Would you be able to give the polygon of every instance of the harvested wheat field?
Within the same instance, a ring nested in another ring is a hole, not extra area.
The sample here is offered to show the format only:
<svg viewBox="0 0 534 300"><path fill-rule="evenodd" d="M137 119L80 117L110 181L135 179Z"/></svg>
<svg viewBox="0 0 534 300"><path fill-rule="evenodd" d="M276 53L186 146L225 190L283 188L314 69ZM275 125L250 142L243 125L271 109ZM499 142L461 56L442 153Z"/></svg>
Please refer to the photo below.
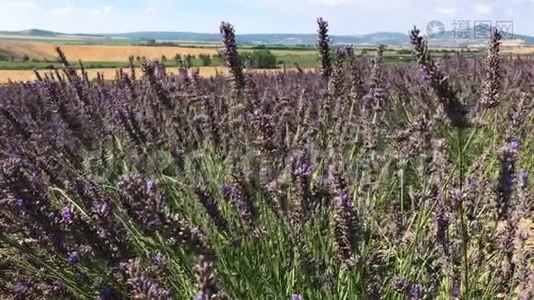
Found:
<svg viewBox="0 0 534 300"><path fill-rule="evenodd" d="M35 75L34 71L30 70L0 70L0 84L9 82L10 80L15 82L24 81L35 80ZM89 78L92 79L96 78L98 73L103 74L105 79L114 79L119 69L113 68L104 68L102 69L91 69L87 70ZM216 67L199 67L199 73L202 77L206 77L215 76L219 72L226 73L226 68ZM140 68L137 68L136 71L139 75L142 72ZM124 69L123 72L130 73L130 69ZM169 73L177 73L172 70L169 69ZM46 71L38 71L43 75Z"/></svg>
<svg viewBox="0 0 534 300"><path fill-rule="evenodd" d="M518 47L510 49L503 49L503 53L517 54L528 55L528 54L533 55L534 53L534 47L528 46L524 46L526 47Z"/></svg>
<svg viewBox="0 0 534 300"><path fill-rule="evenodd" d="M64 51L69 60L74 61L80 60L87 61L127 61L129 56L140 57L145 57L149 59L155 59L160 58L164 55L169 58L173 58L176 54L185 55L189 54L197 56L200 54L208 54L213 55L218 53L216 48L171 47L133 46L129 45L61 45L62 50ZM57 56L56 49L57 45L50 43L43 42L13 41L2 41L0 44L0 49L11 54L15 57L21 57L26 55L31 59L36 59L40 60L47 59L55 59Z"/></svg>
<svg viewBox="0 0 534 300"><path fill-rule="evenodd" d="M35 73L31 70L0 70L0 84L4 84L10 81L15 82L30 81L35 79ZM119 69L117 68L100 68L98 69L91 69L87 70L89 79L95 79L98 73L103 74L105 79L114 79ZM227 74L227 68L223 67L199 67L198 69L201 77L210 77L218 74L216 73ZM281 69L265 69L261 70L254 70L255 73L271 73L284 71ZM167 70L169 74L176 73L176 69L168 68ZM123 72L130 74L130 69L123 69ZM136 69L137 74L141 74L142 70L139 68ZM287 71L296 71L296 68L288 68ZM314 68L304 68L305 71L310 71ZM39 72L44 75L46 71L40 70Z"/></svg>

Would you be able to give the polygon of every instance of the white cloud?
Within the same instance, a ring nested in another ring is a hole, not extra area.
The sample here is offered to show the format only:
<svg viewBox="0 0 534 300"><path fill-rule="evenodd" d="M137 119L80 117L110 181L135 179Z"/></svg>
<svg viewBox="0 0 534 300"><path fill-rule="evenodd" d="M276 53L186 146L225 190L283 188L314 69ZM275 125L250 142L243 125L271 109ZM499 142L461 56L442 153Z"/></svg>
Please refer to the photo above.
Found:
<svg viewBox="0 0 534 300"><path fill-rule="evenodd" d="M436 11L439 15L440 14L448 16L454 16L456 14L457 10L454 8L443 7L439 7L435 9L435 13Z"/></svg>
<svg viewBox="0 0 534 300"><path fill-rule="evenodd" d="M354 1L348 0L310 0L311 3L314 4L322 5L331 7L335 7L344 5L349 4Z"/></svg>
<svg viewBox="0 0 534 300"><path fill-rule="evenodd" d="M145 13L148 14L155 14L157 11L157 9L153 7L148 7L145 9Z"/></svg>
<svg viewBox="0 0 534 300"><path fill-rule="evenodd" d="M107 7L106 5L102 11L103 14L106 15L110 15L113 11L113 6L109 5L107 5Z"/></svg>
<svg viewBox="0 0 534 300"><path fill-rule="evenodd" d="M13 10L24 11L33 10L37 8L37 5L35 1L29 0L25 0L27 1L21 0L23 1L8 1L7 3L3 4L4 8L8 9L9 10Z"/></svg>
<svg viewBox="0 0 534 300"><path fill-rule="evenodd" d="M484 14L489 14L493 11L494 5L495 4L491 2L489 3L479 3L474 5L474 11L479 14L486 15Z"/></svg>
<svg viewBox="0 0 534 300"><path fill-rule="evenodd" d="M65 6L53 8L48 11L48 13L55 16L59 16L63 17L68 16L79 16L90 15L92 16L99 15L110 16L114 11L114 7L110 5L105 6L102 8L89 8L77 7L70 5Z"/></svg>
<svg viewBox="0 0 534 300"><path fill-rule="evenodd" d="M50 9L49 12L50 15L59 16L66 16L76 13L77 9L70 5L67 6L59 7L58 7Z"/></svg>

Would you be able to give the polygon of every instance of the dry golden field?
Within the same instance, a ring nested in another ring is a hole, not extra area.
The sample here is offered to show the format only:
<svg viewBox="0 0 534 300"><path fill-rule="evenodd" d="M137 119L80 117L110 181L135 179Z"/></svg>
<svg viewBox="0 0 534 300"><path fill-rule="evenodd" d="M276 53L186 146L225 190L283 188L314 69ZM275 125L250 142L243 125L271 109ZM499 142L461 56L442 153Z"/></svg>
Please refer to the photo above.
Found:
<svg viewBox="0 0 534 300"><path fill-rule="evenodd" d="M9 82L9 80L16 82L19 81L26 81L35 79L35 73L31 70L0 70L0 84ZM89 78L92 79L96 78L98 72L99 73L103 74L105 79L114 79L118 70L113 68L106 68L102 69L91 69L87 70ZM204 77L215 76L217 72L225 73L226 69L222 67L199 67L199 74ZM141 74L141 69L137 67L136 72L137 74ZM130 73L130 69L123 69L123 72ZM169 73L176 73L175 71L168 68ZM47 71L42 70L38 71L43 74Z"/></svg>
<svg viewBox="0 0 534 300"><path fill-rule="evenodd" d="M189 54L197 56L200 54L208 54L212 55L217 54L217 48L211 48L175 47L162 47L119 45L60 45L69 60L76 61L80 59L84 61L127 61L129 56L134 56L145 57L149 59L154 59L161 58L163 54L170 59L177 54L185 55ZM55 50L56 45L44 42L16 41L0 41L0 50L6 51L18 57L26 55L31 59L48 60L57 58L57 54Z"/></svg>
<svg viewBox="0 0 534 300"><path fill-rule="evenodd" d="M148 59L159 59L164 55L171 60L177 53L183 56L189 54L197 56L200 54L208 54L212 55L217 54L217 48L173 47L136 46L132 45L74 45L63 44L61 47L70 61L76 61L81 60L87 62L123 62L127 61L129 56L140 57L144 57ZM13 56L20 58L26 55L31 59L44 60L53 60L57 58L56 45L50 42L28 41L0 41L0 52L5 52L9 53ZM0 83L5 83L10 80L15 81L22 81L31 80L35 78L33 71L29 70L0 70ZM513 43L507 43L503 50L504 53L511 54L534 54L534 47L517 45ZM271 52L277 56L292 55L290 56L309 55L313 55L315 50L271 50ZM88 69L89 78L95 78L98 72L103 73L105 78L109 79L113 79L117 70L112 68L107 68L103 69ZM220 67L200 67L200 75L205 77L215 75L216 71L225 72L225 69ZM176 72L170 68L168 72Z"/></svg>
<svg viewBox="0 0 534 300"><path fill-rule="evenodd" d="M14 82L26 81L35 80L35 73L31 70L0 70L0 84L4 84L9 82L10 80ZM98 71L104 75L104 78L110 80L115 78L117 73L118 69L110 68L105 68L103 69L91 69L87 70L89 78L92 79L96 78ZM227 69L224 67L198 67L200 76L205 77L215 76L218 73L223 74L227 74ZM254 72L279 72L283 69L269 69L267 70L254 70ZM168 68L167 70L169 74L176 73L176 70L172 68ZM140 68L136 68L136 74L141 74L142 72ZM123 69L123 72L130 73L130 69ZM313 68L304 68L305 71L309 71L313 70ZM295 68L288 68L287 71L295 71ZM47 71L43 70L38 71L43 75Z"/></svg>
<svg viewBox="0 0 534 300"><path fill-rule="evenodd" d="M510 49L503 49L502 53L516 54L525 55L530 54L530 55L534 54L534 47L532 46L526 46L522 47L517 47Z"/></svg>
<svg viewBox="0 0 534 300"><path fill-rule="evenodd" d="M176 54L185 55L189 54L197 56L200 54L208 54L213 55L217 54L217 48L175 47L165 47L122 45L67 45L65 44L60 46L66 54L69 60L76 61L80 59L84 61L111 61L116 62L123 61L127 61L129 56L134 56L145 57L149 59L159 59L163 54L168 58L173 58ZM4 51L10 53L17 58L26 55L31 59L46 60L56 59L57 55L55 49L56 45L52 43L29 41L0 41L0 51ZM314 54L315 50L270 50L273 54L279 56L291 54L292 55L307 55Z"/></svg>

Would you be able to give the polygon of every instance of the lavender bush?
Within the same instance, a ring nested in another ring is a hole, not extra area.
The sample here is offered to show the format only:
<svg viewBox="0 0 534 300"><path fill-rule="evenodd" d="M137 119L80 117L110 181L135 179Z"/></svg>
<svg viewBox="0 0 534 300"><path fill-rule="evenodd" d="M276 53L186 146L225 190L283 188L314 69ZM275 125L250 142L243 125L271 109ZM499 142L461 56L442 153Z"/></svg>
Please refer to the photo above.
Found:
<svg viewBox="0 0 534 300"><path fill-rule="evenodd" d="M499 56L499 33L492 33L487 60L457 56L435 61L417 28L411 32L415 64L388 64L382 59L384 48L380 46L374 59L356 58L351 48L336 49L329 42L327 21L318 18L318 48L321 68L308 72L252 73L244 71L238 60L234 28L226 22L220 27L231 77L202 78L185 66L172 76L158 61L145 61L142 75L118 71L115 78L88 79L85 71L74 70L61 50L57 51L65 69L36 75L37 80L0 86L0 297L7 299L491 299L499 298L530 299L534 297L534 207L530 179L534 168L533 57L512 58Z"/></svg>

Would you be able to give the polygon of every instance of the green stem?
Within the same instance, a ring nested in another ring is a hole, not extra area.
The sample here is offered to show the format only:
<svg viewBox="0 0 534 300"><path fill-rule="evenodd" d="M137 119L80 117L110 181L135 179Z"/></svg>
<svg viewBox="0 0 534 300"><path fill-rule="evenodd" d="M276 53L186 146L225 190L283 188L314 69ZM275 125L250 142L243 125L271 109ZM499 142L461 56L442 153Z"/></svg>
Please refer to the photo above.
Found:
<svg viewBox="0 0 534 300"><path fill-rule="evenodd" d="M405 185L404 178L404 167L405 165L403 161L401 169L399 170L400 180L400 201L401 219L404 226L404 185Z"/></svg>
<svg viewBox="0 0 534 300"><path fill-rule="evenodd" d="M468 246L468 235L464 215L463 198L458 205L458 211L460 222L462 242L462 249L464 270L464 276L465 294L468 299L469 295L469 265L467 252ZM458 134L459 166L459 186L460 194L463 194L464 170L464 164L463 157L464 153L463 136L463 130L459 128L457 132Z"/></svg>

